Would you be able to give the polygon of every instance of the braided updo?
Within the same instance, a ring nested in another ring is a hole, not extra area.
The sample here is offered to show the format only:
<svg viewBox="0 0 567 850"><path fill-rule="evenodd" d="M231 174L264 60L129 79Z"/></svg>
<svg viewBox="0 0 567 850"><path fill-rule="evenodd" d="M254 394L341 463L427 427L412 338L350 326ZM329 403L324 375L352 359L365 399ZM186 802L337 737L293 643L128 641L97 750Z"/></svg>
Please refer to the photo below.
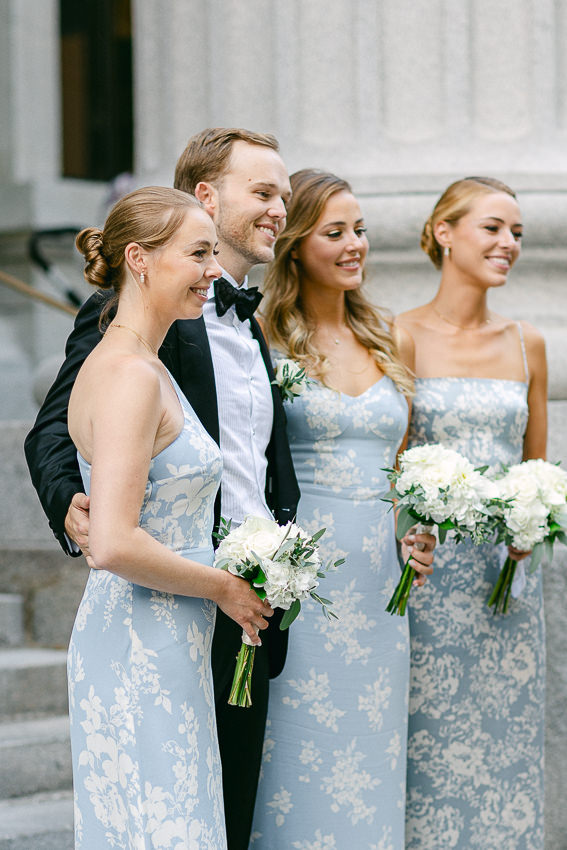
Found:
<svg viewBox="0 0 567 850"><path fill-rule="evenodd" d="M134 242L149 252L166 245L173 237L182 223L188 210L203 207L195 197L185 192L172 188L151 186L138 189L126 195L117 202L108 215L103 230L95 227L84 228L76 237L76 247L85 259L84 277L89 283L101 290L114 290L114 295L105 305L101 318L101 326L117 302L124 281L125 267L125 249L128 244Z"/></svg>
<svg viewBox="0 0 567 850"><path fill-rule="evenodd" d="M430 258L436 268L441 270L443 259L443 249L436 239L434 233L437 223L443 221L454 224L470 211L471 205L478 196L493 193L505 193L516 199L516 196L512 189L502 182L496 179L487 177L467 177L451 184L440 197L431 214L425 223L421 236L421 248Z"/></svg>

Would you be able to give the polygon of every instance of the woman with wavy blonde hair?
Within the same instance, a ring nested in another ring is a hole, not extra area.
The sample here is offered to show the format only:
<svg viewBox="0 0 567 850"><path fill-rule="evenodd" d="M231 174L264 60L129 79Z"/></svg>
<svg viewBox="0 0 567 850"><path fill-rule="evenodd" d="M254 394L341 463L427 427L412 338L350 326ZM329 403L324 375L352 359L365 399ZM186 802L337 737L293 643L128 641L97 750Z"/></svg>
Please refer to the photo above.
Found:
<svg viewBox="0 0 567 850"><path fill-rule="evenodd" d="M324 554L334 560L345 557L345 564L324 579L320 589L340 619L327 621L308 604L290 631L287 661L283 673L271 683L265 758L257 799L254 829L260 847L272 850L316 846L369 848L382 845L401 850L404 845L404 802L409 640L406 623L384 612L399 575L393 516L381 497L390 489L384 468L394 465L408 425L409 402L412 392L412 350L410 337L402 331L396 344L387 321L361 291L368 246L361 209L347 182L326 172L303 170L291 176L292 195L286 228L276 244L275 257L266 278L263 318L275 358L291 358L304 367L311 383L287 409L288 433L301 494L297 523L313 532L324 525L328 529L322 540ZM423 574L431 573L432 538L423 535L424 551L415 551L415 568Z"/></svg>
<svg viewBox="0 0 567 850"><path fill-rule="evenodd" d="M507 551L488 543L477 547L446 542L437 555L440 570L410 605L411 675L408 764L407 850L446 847L449 834L454 850L497 848L501 850L543 850L543 755L545 659L541 572L526 575L524 588L517 581L507 615L494 614L486 604ZM415 390L409 444L440 443L464 453L476 466L510 465L529 458L546 457L546 362L543 338L529 323L500 316L488 307L489 292L506 284L510 272L521 252L522 216L513 190L494 178L473 177L453 182L441 196L423 229L421 245L442 276L433 300L399 316L398 323L415 342ZM526 556L512 550L511 555L518 560Z"/></svg>

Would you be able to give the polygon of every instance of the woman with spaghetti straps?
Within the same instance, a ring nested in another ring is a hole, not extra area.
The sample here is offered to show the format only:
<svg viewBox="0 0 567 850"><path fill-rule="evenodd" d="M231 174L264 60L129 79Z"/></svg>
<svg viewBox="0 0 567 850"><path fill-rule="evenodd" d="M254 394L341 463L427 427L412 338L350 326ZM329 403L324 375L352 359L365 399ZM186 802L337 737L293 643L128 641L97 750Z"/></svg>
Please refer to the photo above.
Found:
<svg viewBox="0 0 567 850"><path fill-rule="evenodd" d="M412 596L410 608L411 670L408 758L407 850L473 850L543 850L544 636L541 571L525 576L525 585L505 616L493 614L486 603L506 553L502 547L446 544L438 549L436 573L421 592ZM396 323L414 339L416 377L409 445L439 442L465 453L475 465L513 464L529 458L546 457L546 359L543 338L531 325L501 316L488 309L489 290L505 285L509 272L520 255L523 222L513 190L495 179L473 177L454 182L441 196L423 230L421 246L441 273L440 287L431 302L401 315ZM526 554L511 552L520 561Z"/></svg>
<svg viewBox="0 0 567 850"><path fill-rule="evenodd" d="M244 581L211 567L214 500L222 472L220 451L156 354L173 320L199 317L211 282L221 273L214 256L215 225L194 197L174 189L150 187L126 195L110 212L103 231L89 227L77 236L77 247L85 258L85 279L102 289L114 289L118 303L116 315L78 373L69 401L68 425L90 503L89 547L92 567L74 625L69 649L68 670L75 809L76 846L86 850L103 848L198 847L226 850L220 762L216 730L210 657L216 603L258 643L257 628L266 628L271 609L259 600Z"/></svg>
<svg viewBox="0 0 567 850"><path fill-rule="evenodd" d="M347 560L321 583L321 594L332 601L338 620L326 621L311 601L303 605L299 619L291 626L286 667L271 683L264 758L256 803L252 847L267 850L334 848L403 850L409 648L407 618L392 617L384 611L400 574L392 512L381 498L390 488L384 468L393 465L406 436L413 385L407 366L413 367L411 339L402 331L396 346L389 322L364 294L364 267L369 247L360 205L347 182L328 172L306 169L291 175L292 194L286 228L279 238L265 280L263 317L275 360L290 357L303 365L312 380L303 394L287 407L288 436L301 493L297 522L312 533L324 525L327 529L321 543L325 558ZM413 551L415 569L430 575L434 538L423 535L426 551Z"/></svg>

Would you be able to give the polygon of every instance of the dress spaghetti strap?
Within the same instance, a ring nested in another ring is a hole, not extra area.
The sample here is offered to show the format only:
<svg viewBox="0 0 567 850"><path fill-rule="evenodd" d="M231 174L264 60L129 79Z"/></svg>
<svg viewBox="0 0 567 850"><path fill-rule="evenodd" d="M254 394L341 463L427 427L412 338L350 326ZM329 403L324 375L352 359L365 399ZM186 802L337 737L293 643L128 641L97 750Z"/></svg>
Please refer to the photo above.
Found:
<svg viewBox="0 0 567 850"><path fill-rule="evenodd" d="M529 373L524 337L522 328L520 322L516 322L519 331L520 341L521 348L523 361L525 374L525 379L526 383L529 383Z"/></svg>

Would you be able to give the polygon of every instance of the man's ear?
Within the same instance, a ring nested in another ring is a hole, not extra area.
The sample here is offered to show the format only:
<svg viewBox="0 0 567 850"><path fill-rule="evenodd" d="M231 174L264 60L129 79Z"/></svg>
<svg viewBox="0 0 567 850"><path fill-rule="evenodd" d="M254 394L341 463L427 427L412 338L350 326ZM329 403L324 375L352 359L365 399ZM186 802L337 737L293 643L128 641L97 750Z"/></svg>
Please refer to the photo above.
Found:
<svg viewBox="0 0 567 850"><path fill-rule="evenodd" d="M217 208L217 192L214 186L210 183L201 180L195 187L195 197L202 203L205 210L212 218L214 214Z"/></svg>

